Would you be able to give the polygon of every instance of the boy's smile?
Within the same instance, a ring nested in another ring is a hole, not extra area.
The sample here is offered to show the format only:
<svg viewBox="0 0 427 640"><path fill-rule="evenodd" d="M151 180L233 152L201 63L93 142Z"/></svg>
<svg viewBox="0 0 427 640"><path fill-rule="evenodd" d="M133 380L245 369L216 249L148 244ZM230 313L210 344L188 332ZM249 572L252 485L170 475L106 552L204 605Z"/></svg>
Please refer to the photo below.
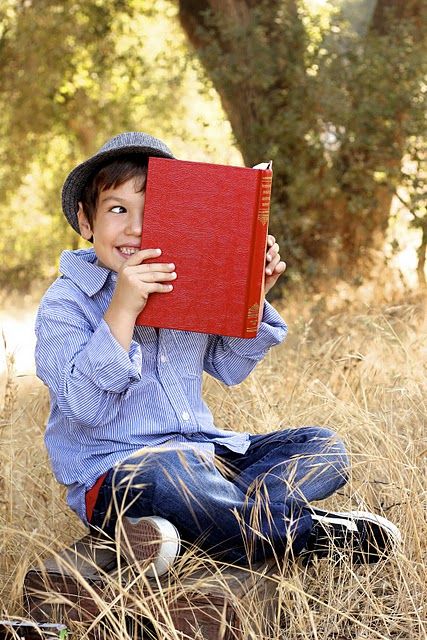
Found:
<svg viewBox="0 0 427 640"><path fill-rule="evenodd" d="M92 229L80 205L78 216L81 235L88 240L93 236L93 246L100 265L104 267L117 272L125 261L140 249L145 198L145 192L140 191L140 180L133 178L128 180L119 186L104 190L100 193L93 224Z"/></svg>

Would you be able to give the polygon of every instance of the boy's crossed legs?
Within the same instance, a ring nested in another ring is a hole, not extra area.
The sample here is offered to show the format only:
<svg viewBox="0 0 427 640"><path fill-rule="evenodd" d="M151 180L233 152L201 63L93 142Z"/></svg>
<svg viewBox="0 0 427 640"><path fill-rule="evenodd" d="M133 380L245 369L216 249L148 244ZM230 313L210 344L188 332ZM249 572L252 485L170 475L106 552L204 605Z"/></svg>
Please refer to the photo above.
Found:
<svg viewBox="0 0 427 640"><path fill-rule="evenodd" d="M324 512L318 512L310 503L330 496L347 482L348 460L343 442L329 429L318 427L306 427L250 436L250 446L245 454L239 454L219 445L215 445L215 461L193 449L171 449L164 447L139 452L109 472L102 485L90 523L113 537L118 517L138 518L156 515L168 520L174 525L185 543L198 546L226 562L241 564L290 553L294 556L311 553L310 547L316 547L319 537L336 536L336 532L327 530L330 525ZM357 530L356 525L345 517L338 526L335 517L333 527L346 535ZM325 556L330 547L323 542Z"/></svg>

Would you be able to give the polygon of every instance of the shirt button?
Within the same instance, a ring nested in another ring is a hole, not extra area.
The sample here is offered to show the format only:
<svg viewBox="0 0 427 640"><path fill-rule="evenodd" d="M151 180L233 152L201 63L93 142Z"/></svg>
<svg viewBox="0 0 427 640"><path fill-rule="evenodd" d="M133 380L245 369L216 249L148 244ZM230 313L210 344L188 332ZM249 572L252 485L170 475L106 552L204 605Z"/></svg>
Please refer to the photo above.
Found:
<svg viewBox="0 0 427 640"><path fill-rule="evenodd" d="M166 356L162 354L160 357L161 364L162 363L166 363L168 360L167 356Z"/></svg>
<svg viewBox="0 0 427 640"><path fill-rule="evenodd" d="M191 418L190 417L189 413L185 411L185 412L182 413L182 419L186 421L187 421Z"/></svg>

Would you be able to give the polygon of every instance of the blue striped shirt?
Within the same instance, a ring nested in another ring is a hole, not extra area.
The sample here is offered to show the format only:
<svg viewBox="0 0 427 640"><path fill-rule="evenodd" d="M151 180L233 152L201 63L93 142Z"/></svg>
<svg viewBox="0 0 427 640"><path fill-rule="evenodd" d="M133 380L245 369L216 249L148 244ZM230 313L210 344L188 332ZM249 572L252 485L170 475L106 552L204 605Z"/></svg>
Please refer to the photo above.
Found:
<svg viewBox="0 0 427 640"><path fill-rule="evenodd" d="M141 448L147 446L194 446L207 453L213 453L215 443L219 443L234 451L244 453L249 445L248 434L222 430L215 427L212 414L202 398L202 375L204 370L229 386L243 381L271 347L285 339L286 326L279 314L266 301L258 336L253 339L234 338L191 332L136 326L129 351L125 350L113 336L103 318L113 295L117 274L97 265L94 249L63 252L59 267L62 274L47 291L41 302L36 320L36 373L49 388L51 407L45 438L54 474L59 482L67 486L69 506L86 522L85 493L103 473Z"/></svg>

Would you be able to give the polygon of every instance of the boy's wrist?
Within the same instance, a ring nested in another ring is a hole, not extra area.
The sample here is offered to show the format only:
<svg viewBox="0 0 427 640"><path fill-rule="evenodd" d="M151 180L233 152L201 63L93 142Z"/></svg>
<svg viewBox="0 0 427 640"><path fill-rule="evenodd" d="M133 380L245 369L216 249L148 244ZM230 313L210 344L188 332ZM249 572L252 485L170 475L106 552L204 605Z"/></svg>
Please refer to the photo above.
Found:
<svg viewBox="0 0 427 640"><path fill-rule="evenodd" d="M128 351L131 343L136 318L136 314L128 309L122 308L117 308L112 301L104 315L104 319L108 326L112 334L125 350Z"/></svg>
<svg viewBox="0 0 427 640"><path fill-rule="evenodd" d="M124 327L127 326L133 330L135 323L136 318L138 314L133 310L114 303L114 300L112 300L109 307L105 313L104 318L108 324L111 320L114 324L119 324Z"/></svg>

